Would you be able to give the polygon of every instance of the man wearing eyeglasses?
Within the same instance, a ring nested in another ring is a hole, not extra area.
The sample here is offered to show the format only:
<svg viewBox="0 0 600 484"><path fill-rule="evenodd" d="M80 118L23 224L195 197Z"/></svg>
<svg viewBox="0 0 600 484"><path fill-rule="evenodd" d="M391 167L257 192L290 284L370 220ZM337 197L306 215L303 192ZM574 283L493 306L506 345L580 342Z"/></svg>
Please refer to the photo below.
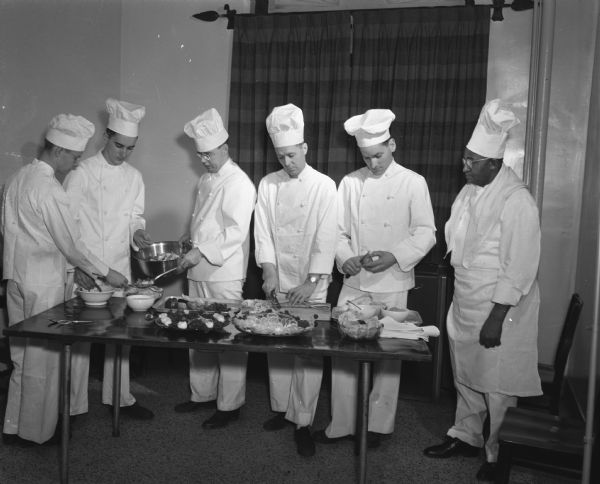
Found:
<svg viewBox="0 0 600 484"><path fill-rule="evenodd" d="M249 227L256 199L256 190L251 180L229 156L227 141L229 136L216 109L211 108L185 125L184 132L195 141L198 156L206 171L198 180L196 201L189 232L180 238L180 242L191 242L193 247L178 263L180 270L187 270L189 295L195 297L241 300L249 255ZM213 416L201 424L203 428L212 429L223 427L239 417L239 410L245 401L247 352L210 353L191 349L189 353L191 397L189 401L176 405L174 411L182 413L191 412L216 405L217 409Z"/></svg>
<svg viewBox="0 0 600 484"><path fill-rule="evenodd" d="M455 274L454 296L447 318L447 325L457 398L455 422L443 443L425 449L425 455L434 458L447 458L455 456L477 456L484 445L483 423L489 415L489 435L485 444L486 460L475 477L483 482L495 480L498 451L498 432L507 409L517 404L517 397L542 394L537 367L537 327L539 304L539 291L536 278L540 254L540 230L537 206L527 188L511 168L502 163L509 130L519 122L513 113L496 99L484 106L477 125L463 155L463 170L467 183L455 200L445 230L447 244Z"/></svg>

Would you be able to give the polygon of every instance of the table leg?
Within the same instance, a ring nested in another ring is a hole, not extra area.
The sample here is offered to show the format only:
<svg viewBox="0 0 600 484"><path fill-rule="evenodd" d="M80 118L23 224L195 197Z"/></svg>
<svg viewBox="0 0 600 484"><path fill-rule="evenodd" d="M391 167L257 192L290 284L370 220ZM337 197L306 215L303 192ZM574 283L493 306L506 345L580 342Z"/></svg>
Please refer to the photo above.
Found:
<svg viewBox="0 0 600 484"><path fill-rule="evenodd" d="M368 426L369 404L370 383L372 362L368 361L360 361L359 386L357 408L357 416L358 420L357 425L359 444L359 484L365 484L367 481L367 438Z"/></svg>
<svg viewBox="0 0 600 484"><path fill-rule="evenodd" d="M61 381L61 414L62 418L61 427L61 447L60 470L60 482L63 484L68 484L68 453L70 417L70 404L71 350L71 344L64 344L62 349L61 358L61 366L62 370Z"/></svg>
<svg viewBox="0 0 600 484"><path fill-rule="evenodd" d="M113 370L113 393L112 397L113 409L113 437L120 437L119 421L120 405L121 381L122 348L121 344L115 344L115 354Z"/></svg>

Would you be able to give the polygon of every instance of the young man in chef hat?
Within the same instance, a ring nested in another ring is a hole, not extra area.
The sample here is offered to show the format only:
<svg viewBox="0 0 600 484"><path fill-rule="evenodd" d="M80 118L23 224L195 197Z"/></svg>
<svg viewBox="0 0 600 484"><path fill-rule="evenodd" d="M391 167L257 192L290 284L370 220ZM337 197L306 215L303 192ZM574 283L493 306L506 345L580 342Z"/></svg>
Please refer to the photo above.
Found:
<svg viewBox="0 0 600 484"><path fill-rule="evenodd" d="M539 291L536 279L540 254L540 230L537 206L526 186L511 168L502 163L509 132L519 121L509 107L496 98L483 107L477 124L463 154L463 170L467 183L456 197L445 230L447 245L455 275L453 302L448 312L447 325L457 398L455 422L442 443L425 449L425 455L434 458L447 458L455 456L477 456L484 445L483 422L489 417L489 435L485 444L486 460L476 475L478 480L491 481L495 479L498 450L498 433L507 409L517 404L517 397L542 394L537 367L537 333L539 302Z"/></svg>
<svg viewBox="0 0 600 484"><path fill-rule="evenodd" d="M263 269L263 289L266 295L295 305L309 301L325 302L333 263L337 237L336 224L336 184L327 176L319 172L306 163L308 147L304 137L304 122L302 110L293 104L275 107L265 122L278 160L283 168L264 177L259 186L254 229L257 262ZM309 431L315 414L322 377L322 358L308 358L269 352L268 357L271 406L277 415L263 424L266 431L283 429L287 419L296 425L295 438L298 454L305 456L314 456L315 447Z"/></svg>
<svg viewBox="0 0 600 484"><path fill-rule="evenodd" d="M106 101L108 122L104 137L104 146L101 151L81 162L78 168L69 175L63 184L70 198L79 223L82 239L105 263L116 266L131 281L130 248L138 250L151 244L151 239L145 228L145 221L143 217L145 200L145 189L141 173L127 162L138 141L139 125L145 114L145 107L109 97ZM89 357L89 343L81 343L74 349L71 414L75 415L87 412L88 406L87 398ZM129 358L130 346L124 346L122 356L121 394L120 403L122 415L137 419L152 419L153 413L139 404L130 392ZM115 346L107 344L105 351L102 402L112 407L113 371ZM75 270L75 282L86 286L84 274Z"/></svg>
<svg viewBox="0 0 600 484"><path fill-rule="evenodd" d="M191 241L193 247L179 262L180 270L187 270L189 295L195 297L241 300L248 262L250 238L249 229L256 198L256 190L253 183L238 165L230 158L227 144L228 134L216 109L212 108L204 112L184 126L184 131L195 143L197 155L207 172L198 179L195 207L188 232L180 238L180 242ZM191 400L175 406L176 412L189 412L216 405L217 411L201 425L207 429L221 428L239 417L239 409L245 402L247 352L207 352L190 349L189 354Z"/></svg>
<svg viewBox="0 0 600 484"><path fill-rule="evenodd" d="M94 251L81 240L76 222L71 214L69 200L61 184L65 176L75 167L94 131L94 125L82 117L69 114L61 114L52 118L45 137L45 143L38 158L18 171L7 183L2 202L1 230L4 236L3 267L3 278L7 280L7 306L10 326L64 301L67 263L87 273L104 275L109 284L119 287L127 283L127 278L96 257ZM49 341L11 337L10 346L13 369L10 382L3 431L3 443L8 444L40 444L51 440L57 427L59 396L60 345Z"/></svg>
<svg viewBox="0 0 600 484"><path fill-rule="evenodd" d="M366 166L344 177L338 189L338 214L339 236L336 251L337 266L345 276L337 306L342 306L347 301L367 296L390 307L406 308L408 290L414 287L414 267L436 243L434 217L426 181L422 176L398 164L393 157L397 146L388 129L395 117L389 109L372 109L346 120L344 127L349 135L354 136ZM314 434L315 441L322 443L334 443L355 433L358 362L341 358L332 358L332 420L327 428ZM393 433L400 379L401 361L383 360L374 364L374 382L369 405L369 446L379 446L380 435Z"/></svg>

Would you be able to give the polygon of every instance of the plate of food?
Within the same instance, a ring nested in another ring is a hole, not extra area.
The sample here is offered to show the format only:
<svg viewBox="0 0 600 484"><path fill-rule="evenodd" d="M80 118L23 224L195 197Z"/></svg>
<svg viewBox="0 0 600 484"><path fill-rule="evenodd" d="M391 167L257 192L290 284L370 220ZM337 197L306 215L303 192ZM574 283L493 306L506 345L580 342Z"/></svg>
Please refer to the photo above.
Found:
<svg viewBox="0 0 600 484"><path fill-rule="evenodd" d="M242 304L240 311L233 318L233 324L240 331L248 334L275 337L285 337L301 335L311 331L315 326L314 320L304 319L300 316L292 313L286 309L275 309L270 301L258 300L245 300Z"/></svg>
<svg viewBox="0 0 600 484"><path fill-rule="evenodd" d="M232 322L233 317L239 309L239 301L215 300L184 297L172 297L165 300L164 304L150 310L154 315L154 321L160 327L171 331L191 333L200 333L219 332Z"/></svg>

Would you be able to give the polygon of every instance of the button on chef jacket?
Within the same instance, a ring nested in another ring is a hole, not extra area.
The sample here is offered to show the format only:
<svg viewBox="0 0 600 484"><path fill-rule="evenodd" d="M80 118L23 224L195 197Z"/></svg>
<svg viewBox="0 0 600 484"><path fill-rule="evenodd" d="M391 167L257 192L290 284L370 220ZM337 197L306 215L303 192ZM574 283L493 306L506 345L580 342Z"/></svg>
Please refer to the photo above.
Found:
<svg viewBox="0 0 600 484"><path fill-rule="evenodd" d="M90 274L95 273L107 275L109 267L95 256L80 241L80 233L72 216L68 197L60 183L55 178L53 168L45 162L35 159L32 163L21 169L7 184L4 196L1 225L4 238L3 276L20 284L57 287L65 284L67 261L74 266L78 266Z"/></svg>
<svg viewBox="0 0 600 484"><path fill-rule="evenodd" d="M193 243L204 256L199 263L188 270L188 278L195 281L236 281L245 279L249 253L249 227L256 198L256 190L253 183L241 168L229 158L217 173L205 173L199 178L195 206L190 227L190 235Z"/></svg>
<svg viewBox="0 0 600 484"><path fill-rule="evenodd" d="M111 267L131 279L130 254L130 245L133 245L133 234L139 229L145 229L145 222L143 218L145 189L141 174L138 170L126 162L116 166L108 163L100 151L97 154L81 162L77 168L69 173L64 183L66 191L71 199L72 207L77 216L83 240L90 250Z"/></svg>
<svg viewBox="0 0 600 484"><path fill-rule="evenodd" d="M387 292L406 291L414 286L414 267L435 244L435 223L430 197L425 179L420 175L392 161L383 175L378 178L372 176L368 168L364 167L344 177L338 189L338 208L339 236L336 254L336 261L340 270L345 261L351 257L377 250L391 252L398 262L385 271L374 273L362 270L356 275L346 278L344 284L357 289L369 292Z"/></svg>
<svg viewBox="0 0 600 484"><path fill-rule="evenodd" d="M333 264L337 236L336 219L336 196L335 183L329 177L306 165L297 178L290 178L283 169L263 177L260 183L255 218L256 264L270 263L276 265L279 281L279 291L285 293L305 282L308 274L330 274Z"/></svg>

